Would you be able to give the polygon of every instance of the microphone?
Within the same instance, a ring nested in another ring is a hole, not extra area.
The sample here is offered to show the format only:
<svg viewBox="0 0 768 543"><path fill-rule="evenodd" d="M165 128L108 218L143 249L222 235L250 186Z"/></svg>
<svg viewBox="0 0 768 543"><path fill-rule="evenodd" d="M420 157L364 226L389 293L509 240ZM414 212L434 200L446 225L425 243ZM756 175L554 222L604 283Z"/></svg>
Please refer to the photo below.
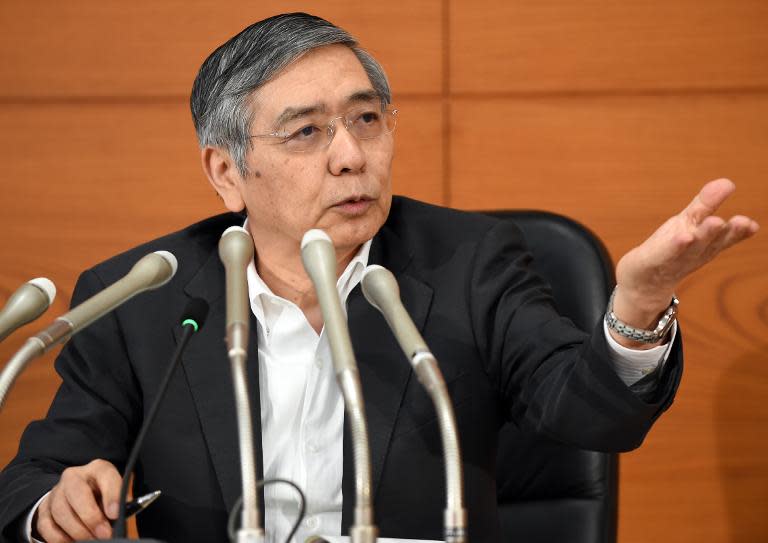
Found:
<svg viewBox="0 0 768 543"><path fill-rule="evenodd" d="M378 531L373 521L370 450L361 384L344 311L336 288L337 274L337 265L334 247L329 237L322 230L314 229L304 233L301 245L302 259L305 270L314 284L323 316L325 329L328 337L337 380L341 389L349 419L353 443L356 489L356 504L353 525L350 530L350 540L354 543L372 543L376 541Z"/></svg>
<svg viewBox="0 0 768 543"><path fill-rule="evenodd" d="M234 350L238 356L247 356L248 336L250 317L250 309L246 271L254 255L254 247L252 238L248 231L239 226L232 226L225 230L220 239L218 247L220 258L225 268L226 280L226 335L231 357Z"/></svg>
<svg viewBox="0 0 768 543"><path fill-rule="evenodd" d="M45 312L55 299L56 289L52 281L43 277L31 280L19 287L10 297L0 313L0 342L4 340L7 336L20 327L36 319Z"/></svg>
<svg viewBox="0 0 768 543"><path fill-rule="evenodd" d="M0 408L1 410L8 392L19 375L30 361L40 356L55 346L66 341L75 333L111 311L132 297L144 291L157 288L168 282L177 270L177 259L168 251L156 251L145 256L138 261L125 276L57 319L48 327L28 340L7 364L0 375Z"/></svg>
<svg viewBox="0 0 768 543"><path fill-rule="evenodd" d="M370 265L363 272L362 291L369 303L381 312L406 356L409 360L418 379L426 389L435 406L440 427L446 472L447 502L444 515L445 543L466 543L467 512L463 504L463 479L461 455L455 418L451 401L443 377L436 360L401 302L398 284L392 273L382 266Z"/></svg>
<svg viewBox="0 0 768 543"><path fill-rule="evenodd" d="M219 242L219 256L225 268L226 292L226 340L234 387L243 490L243 506L241 518L241 527L236 534L238 543L259 543L264 541L264 531L261 527L257 488L256 461L250 402L247 383L246 362L247 358L250 311L246 270L254 255L254 247L252 238L247 230L239 226L232 226L225 230Z"/></svg>
<svg viewBox="0 0 768 543"><path fill-rule="evenodd" d="M108 541L115 543L123 543L129 541L126 537L126 504L129 482L139 455L140 450L149 428L156 417L161 403L175 371L179 364L182 354L193 334L197 332L204 324L208 313L209 307L205 300L198 298L193 298L188 303L180 319L183 330L181 338L167 370L162 380L155 398L142 424L133 447L129 455L125 468L121 486L119 506L119 515L114 524L113 538ZM146 543L151 540L140 539Z"/></svg>

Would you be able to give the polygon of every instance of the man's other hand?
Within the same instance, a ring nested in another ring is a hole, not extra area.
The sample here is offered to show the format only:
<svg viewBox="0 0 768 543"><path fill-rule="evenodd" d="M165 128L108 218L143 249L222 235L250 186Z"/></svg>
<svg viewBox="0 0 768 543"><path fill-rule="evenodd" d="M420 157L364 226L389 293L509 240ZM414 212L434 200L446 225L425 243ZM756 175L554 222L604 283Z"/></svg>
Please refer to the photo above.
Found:
<svg viewBox="0 0 768 543"><path fill-rule="evenodd" d="M73 467L65 469L58 483L41 503L33 523L34 531L33 536L47 543L56 543L92 539L108 539L112 536L111 520L117 519L121 476L113 464L104 460L97 459L84 466Z"/></svg>
<svg viewBox="0 0 768 543"><path fill-rule="evenodd" d="M652 328L669 303L676 288L682 279L714 258L726 249L754 235L759 229L757 222L743 215L736 215L727 220L715 215L716 211L735 190L735 185L728 179L719 179L706 184L685 209L668 220L640 245L630 251L620 259L616 269L617 289L614 301L614 312L619 319L637 328ZM623 342L630 341L613 334L617 341Z"/></svg>

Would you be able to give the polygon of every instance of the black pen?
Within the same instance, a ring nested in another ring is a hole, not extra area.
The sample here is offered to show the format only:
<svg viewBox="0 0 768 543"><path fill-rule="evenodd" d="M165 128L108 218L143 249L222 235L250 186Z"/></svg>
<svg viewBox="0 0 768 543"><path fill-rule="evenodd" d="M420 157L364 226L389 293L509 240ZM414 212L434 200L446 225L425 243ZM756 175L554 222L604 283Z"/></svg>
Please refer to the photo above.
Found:
<svg viewBox="0 0 768 543"><path fill-rule="evenodd" d="M149 493L127 503L125 507L125 518L128 518L142 511L157 499L161 495L161 491L159 490Z"/></svg>

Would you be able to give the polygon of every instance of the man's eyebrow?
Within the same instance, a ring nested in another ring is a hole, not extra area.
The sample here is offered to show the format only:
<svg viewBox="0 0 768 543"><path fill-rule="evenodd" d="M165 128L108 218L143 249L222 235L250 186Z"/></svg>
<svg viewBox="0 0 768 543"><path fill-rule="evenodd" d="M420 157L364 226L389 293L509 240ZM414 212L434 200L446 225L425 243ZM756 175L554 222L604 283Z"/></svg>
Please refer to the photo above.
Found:
<svg viewBox="0 0 768 543"><path fill-rule="evenodd" d="M314 105L295 107L289 107L283 110L274 123L274 128L276 129L292 121L302 117L318 113L324 113L328 110L325 104L319 103ZM380 101L380 96L373 88L359 91L353 93L347 97L346 103L350 104Z"/></svg>
<svg viewBox="0 0 768 543"><path fill-rule="evenodd" d="M382 101L379 93L372 89L358 91L350 95L347 99L347 103L356 103L378 101Z"/></svg>
<svg viewBox="0 0 768 543"><path fill-rule="evenodd" d="M327 107L323 104L314 104L314 105L298 107L288 107L279 115L274 124L274 128L279 128L285 124L299 118L317 113L324 113Z"/></svg>

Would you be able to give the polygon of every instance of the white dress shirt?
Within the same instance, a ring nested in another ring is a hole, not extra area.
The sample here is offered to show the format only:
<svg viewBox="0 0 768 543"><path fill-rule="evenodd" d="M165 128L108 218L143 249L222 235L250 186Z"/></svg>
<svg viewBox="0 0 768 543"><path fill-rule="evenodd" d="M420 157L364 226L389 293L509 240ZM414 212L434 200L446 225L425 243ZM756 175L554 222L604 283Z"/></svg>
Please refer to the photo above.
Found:
<svg viewBox="0 0 768 543"><path fill-rule="evenodd" d="M251 307L258 322L259 368L264 479L283 478L296 483L304 492L306 499L305 518L295 537L300 543L313 534L341 534L344 402L336 381L327 335L324 329L317 335L298 306L274 294L258 275L253 261L247 269L248 284ZM276 484L264 487L266 543L282 543L290 531L298 513L298 500L295 490L285 485ZM350 293L361 280L368 258L371 241L367 241L361 248L336 282L343 308Z"/></svg>
<svg viewBox="0 0 768 543"><path fill-rule="evenodd" d="M274 294L259 276L252 260L247 270L250 304L258 324L258 355L264 479L283 478L296 483L303 491L307 500L305 518L294 538L294 542L303 542L308 536L316 534L335 536L341 535L342 498L344 402L335 378L328 340L324 330L317 334L297 305ZM632 385L666 361L677 330L676 322L666 344L642 351L625 348L614 340L604 323L604 329L614 369L625 384ZM282 543L290 531L298 513L299 501L295 491L286 485L277 484L264 487L266 543ZM370 239L361 248L337 281L337 289L344 309L349 295L361 280L367 263L371 244ZM24 526L25 541L39 543L31 537L32 519L43 496L31 510Z"/></svg>

